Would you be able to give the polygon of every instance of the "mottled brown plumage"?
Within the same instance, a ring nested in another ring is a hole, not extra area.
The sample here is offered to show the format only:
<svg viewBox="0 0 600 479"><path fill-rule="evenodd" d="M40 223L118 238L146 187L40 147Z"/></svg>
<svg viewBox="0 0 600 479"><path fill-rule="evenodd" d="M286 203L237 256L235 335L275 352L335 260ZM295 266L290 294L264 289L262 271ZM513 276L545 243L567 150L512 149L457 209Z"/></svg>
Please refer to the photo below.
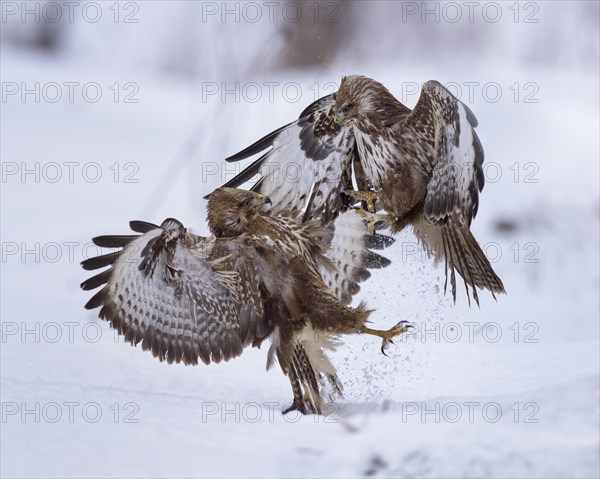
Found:
<svg viewBox="0 0 600 479"><path fill-rule="evenodd" d="M417 236L437 260L446 260L446 274L450 273L452 293L456 301L455 269L464 278L468 297L470 285L474 298L478 302L476 287L490 290L493 295L504 292L504 287L470 231L470 224L477 211L479 193L483 187L483 149L474 129L478 122L471 111L438 82L432 81L425 83L417 105L412 111L401 103L379 82L362 76L343 77L339 91L320 99L308 107L297 121L278 129L226 161L238 161L268 148L273 147L227 185L238 186L257 173L262 176L252 189L279 198L290 210L305 211L309 217L321 216L330 221L346 207L343 192L348 189L378 192L381 207L387 212L392 232L397 232L410 225ZM294 179L286 178L284 173L293 164L302 174Z"/></svg>
<svg viewBox="0 0 600 479"><path fill-rule="evenodd" d="M237 189L219 188L209 196L207 221L213 237L206 238L191 234L178 220L168 219L158 226L142 222L131 222L131 228L142 236L105 236L94 238L94 244L105 247L120 247L120 251L84 261L84 269L110 268L82 283L82 288L88 290L103 286L86 305L87 310L100 307L100 317L106 320L133 345L139 344L162 361L190 364L217 362L239 356L247 345L259 346L269 335L273 341L268 354L268 367L277 359L284 373L289 377L294 393L292 408L305 412L321 413L323 404L321 389L324 382L330 382L334 391L342 391L333 366L324 351L334 347L339 334L370 332L363 328L370 313L362 303L355 309L344 304L345 289L341 286L337 293L325 283L322 271L339 276L352 283L367 277L360 272L377 257L385 264L384 259L367 250L361 233L351 235L356 241L352 263L331 253L331 242L336 233L333 226L323 226L321 221L301 221L294 216L264 212L264 204L271 201L260 194Z"/></svg>

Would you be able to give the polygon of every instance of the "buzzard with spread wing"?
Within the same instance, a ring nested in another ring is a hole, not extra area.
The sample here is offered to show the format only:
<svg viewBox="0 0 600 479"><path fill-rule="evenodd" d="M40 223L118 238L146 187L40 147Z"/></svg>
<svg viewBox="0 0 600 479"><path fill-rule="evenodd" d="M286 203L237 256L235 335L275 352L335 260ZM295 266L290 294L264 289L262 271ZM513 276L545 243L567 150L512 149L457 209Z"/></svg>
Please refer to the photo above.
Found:
<svg viewBox="0 0 600 479"><path fill-rule="evenodd" d="M247 345L258 346L269 336L273 341L268 354L267 367L271 366L276 358L291 382L294 398L290 409L321 414L323 406L321 387L328 383L334 392L341 392L341 385L325 352L336 345L336 337L341 334L364 333L380 336L385 344L408 328L404 321L387 331L372 330L365 325L371 311L362 303L355 308L346 306L359 288L356 283L370 277L367 268L386 266L389 261L370 250L361 219L355 215L341 216L337 223L326 226L319 220L302 221L294 216L264 211L263 204L272 202L264 195L239 189L219 188L209 196L207 220L212 236L207 238L192 234L176 219L167 219L160 226L138 221L130 222L131 228L142 235L96 237L93 241L97 246L122 249L83 261L84 270L93 270L107 266L111 267L82 283L82 289L89 290L104 286L86 304L87 309L101 308L99 316L108 321L131 345L139 344L162 361L190 364L217 362L239 356Z"/></svg>
<svg viewBox="0 0 600 479"><path fill-rule="evenodd" d="M259 174L259 179L252 190L269 196L283 208L302 213L305 218L321 217L331 220L353 200L362 200L369 211L360 211L374 227L377 220L385 220L396 233L411 224L416 235L437 260L445 259L447 284L448 270L454 301L456 297L455 270L463 277L469 300L469 285L475 300L479 303L476 287L496 293L504 293L504 287L470 230L470 225L477 212L479 194L484 184L482 165L484 157L483 149L475 130L477 120L471 111L438 82L430 81L424 84L419 100L413 110L403 105L380 83L362 76L343 77L339 90L316 101L303 112L298 120L282 127L226 160L233 163L268 149L266 153L225 185L237 187ZM388 214L375 215L375 198Z"/></svg>

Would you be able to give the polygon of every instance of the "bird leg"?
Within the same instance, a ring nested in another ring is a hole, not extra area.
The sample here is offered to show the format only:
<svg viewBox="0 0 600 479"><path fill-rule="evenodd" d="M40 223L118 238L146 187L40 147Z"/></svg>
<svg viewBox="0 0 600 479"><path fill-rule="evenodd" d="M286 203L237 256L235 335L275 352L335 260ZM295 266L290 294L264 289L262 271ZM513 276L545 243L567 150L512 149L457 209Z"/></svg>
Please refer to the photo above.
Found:
<svg viewBox="0 0 600 479"><path fill-rule="evenodd" d="M378 214L360 209L355 212L363 217L366 221L368 229L370 233L374 233L378 222L391 223L394 219L392 215L388 214Z"/></svg>
<svg viewBox="0 0 600 479"><path fill-rule="evenodd" d="M369 334L377 336L382 338L382 342L381 351L386 356L385 350L390 344L394 344L392 339L400 334L408 332L414 328L413 324L407 321L401 321L388 330L377 330L368 328L365 326L361 327L360 333Z"/></svg>
<svg viewBox="0 0 600 479"><path fill-rule="evenodd" d="M367 211L371 213L376 213L375 204L376 200L380 198L380 191L366 191L346 190L344 193L357 201L364 201L367 206Z"/></svg>

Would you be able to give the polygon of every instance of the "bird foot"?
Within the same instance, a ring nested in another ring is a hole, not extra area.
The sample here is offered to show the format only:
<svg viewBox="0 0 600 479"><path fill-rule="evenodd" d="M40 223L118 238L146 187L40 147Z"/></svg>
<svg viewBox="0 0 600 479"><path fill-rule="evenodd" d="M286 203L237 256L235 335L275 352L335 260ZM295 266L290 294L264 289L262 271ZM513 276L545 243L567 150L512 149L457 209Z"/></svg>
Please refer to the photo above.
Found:
<svg viewBox="0 0 600 479"><path fill-rule="evenodd" d="M381 351L386 356L385 350L389 347L389 344L394 344L392 339L415 328L414 324L407 321L401 321L388 330L383 331L381 330L376 330L365 327L362 328L361 332L364 333L374 335L382 338L382 342Z"/></svg>
<svg viewBox="0 0 600 479"><path fill-rule="evenodd" d="M376 210L375 205L376 200L380 197L380 191L366 191L346 190L345 193L346 195L351 197L357 201L364 201L367 206L367 211L374 214Z"/></svg>
<svg viewBox="0 0 600 479"><path fill-rule="evenodd" d="M393 219L392 215L386 214L379 214L371 212L366 211L361 209L357 209L356 213L363 217L366 221L368 230L370 233L374 233L377 229L381 229L385 227L385 225L391 223Z"/></svg>
<svg viewBox="0 0 600 479"><path fill-rule="evenodd" d="M293 411L298 411L303 414L307 414L307 410L304 404L294 399L294 400L290 406L282 411L282 414L285 415Z"/></svg>

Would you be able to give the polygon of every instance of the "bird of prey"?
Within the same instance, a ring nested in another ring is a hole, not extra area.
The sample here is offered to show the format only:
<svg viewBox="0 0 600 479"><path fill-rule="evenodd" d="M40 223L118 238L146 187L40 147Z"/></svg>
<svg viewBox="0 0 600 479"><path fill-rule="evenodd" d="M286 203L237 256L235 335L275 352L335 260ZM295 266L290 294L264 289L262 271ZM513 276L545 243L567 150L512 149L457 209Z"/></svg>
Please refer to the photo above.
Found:
<svg viewBox="0 0 600 479"><path fill-rule="evenodd" d="M403 320L387 331L373 330L366 325L371 311L361 302L356 308L347 305L359 288L357 282L369 277L368 268L385 266L389 261L368 249L368 233L360 217L354 214L341 215L336 222L324 226L321 220L302 221L293 216L265 211L264 205L272 202L261 194L238 189L218 188L208 197L207 218L212 237L202 237L191 233L177 220L168 218L160 226L140 221L130 222L132 230L142 235L96 237L93 241L97 246L121 249L85 260L82 265L87 271L112 266L82 283L82 289L89 290L104 286L85 304L87 309L100 308L99 316L109 322L132 345L139 344L162 361L190 364L218 362L239 356L247 345L258 346L269 336L273 342L268 352L267 369L276 359L292 384L293 401L289 409L309 413L323 413L322 386L330 386L331 393L341 393L341 385L325 351L336 346L340 334L364 333L382 337L382 349L393 337L408 330L410 326Z"/></svg>
<svg viewBox="0 0 600 479"><path fill-rule="evenodd" d="M320 215L330 220L351 201L361 201L362 213L374 229L378 220L384 220L394 234L411 225L417 237L437 261L445 260L446 286L449 272L453 298L456 302L455 270L463 277L469 302L469 285L475 300L479 303L476 287L489 290L495 298L495 293L504 293L504 287L470 230L470 225L477 211L480 192L485 184L482 166L484 157L483 148L474 129L478 124L474 114L442 85L434 80L425 83L415 108L411 110L396 99L381 83L363 76L347 76L342 79L339 90L316 101L305 109L297 120L274 131L225 161L236 162L267 150L263 155L224 186L238 187L259 174L259 178L252 190L269 196L283 208L300 212L309 218ZM375 201L386 211L386 215L375 215Z"/></svg>

